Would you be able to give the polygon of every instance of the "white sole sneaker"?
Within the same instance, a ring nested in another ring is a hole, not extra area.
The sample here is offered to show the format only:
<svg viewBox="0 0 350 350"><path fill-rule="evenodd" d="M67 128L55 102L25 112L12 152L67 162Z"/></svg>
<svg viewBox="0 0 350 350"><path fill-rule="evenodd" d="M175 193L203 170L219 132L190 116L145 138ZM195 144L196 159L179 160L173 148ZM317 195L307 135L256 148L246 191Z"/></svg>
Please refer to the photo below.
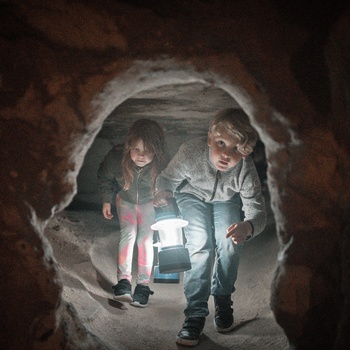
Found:
<svg viewBox="0 0 350 350"><path fill-rule="evenodd" d="M144 308L148 306L148 302L147 304L142 304L137 301L132 301L131 300L130 305L137 307Z"/></svg>
<svg viewBox="0 0 350 350"><path fill-rule="evenodd" d="M215 330L220 333L226 333L231 331L234 327L234 321L229 327L225 328L222 328L218 327L215 321L215 317L213 321Z"/></svg>
<svg viewBox="0 0 350 350"><path fill-rule="evenodd" d="M127 302L129 303L133 301L133 299L131 295L129 294L125 294L123 295L113 295L113 299L117 301L123 302Z"/></svg>
<svg viewBox="0 0 350 350"><path fill-rule="evenodd" d="M193 340L189 339L185 339L178 336L176 338L176 343L180 345L188 346L193 347L198 345L199 341L198 339Z"/></svg>

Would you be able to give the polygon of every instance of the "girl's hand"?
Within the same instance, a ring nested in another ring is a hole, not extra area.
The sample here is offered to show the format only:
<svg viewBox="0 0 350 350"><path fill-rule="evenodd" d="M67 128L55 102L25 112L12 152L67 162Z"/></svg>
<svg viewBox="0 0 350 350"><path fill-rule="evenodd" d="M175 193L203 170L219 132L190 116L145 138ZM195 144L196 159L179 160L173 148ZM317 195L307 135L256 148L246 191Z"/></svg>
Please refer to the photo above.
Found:
<svg viewBox="0 0 350 350"><path fill-rule="evenodd" d="M157 193L156 193L153 200L153 203L155 207L161 207L168 206L170 203L169 198L173 198L173 193L169 191L161 191Z"/></svg>
<svg viewBox="0 0 350 350"><path fill-rule="evenodd" d="M111 212L111 204L109 203L103 203L103 209L102 207L103 216L107 219L112 219L113 217L112 213Z"/></svg>
<svg viewBox="0 0 350 350"><path fill-rule="evenodd" d="M226 238L232 237L231 238L233 242L233 243L238 244L243 242L246 241L247 237L252 235L253 230L252 226L249 221L243 221L245 222L241 222L235 223L229 226L227 230Z"/></svg>

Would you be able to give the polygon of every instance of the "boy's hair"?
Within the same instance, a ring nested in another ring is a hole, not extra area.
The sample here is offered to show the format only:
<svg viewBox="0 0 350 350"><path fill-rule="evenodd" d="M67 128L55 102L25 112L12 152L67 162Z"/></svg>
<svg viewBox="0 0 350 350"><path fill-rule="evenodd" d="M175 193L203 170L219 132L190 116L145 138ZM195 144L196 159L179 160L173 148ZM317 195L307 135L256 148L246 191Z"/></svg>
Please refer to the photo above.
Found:
<svg viewBox="0 0 350 350"><path fill-rule="evenodd" d="M239 142L237 148L237 149L242 155L246 156L250 154L255 146L258 139L258 135L255 129L251 125L248 117L243 110L230 108L219 111L214 117L211 121L209 129L209 133L215 134L220 134L221 132L225 132L229 135L238 138Z"/></svg>
<svg viewBox="0 0 350 350"><path fill-rule="evenodd" d="M129 128L123 150L122 165L123 176L125 184L124 185L124 190L128 190L130 187L133 180L133 170L135 165L130 156L130 151L140 139L143 141L144 149L145 151L154 153L154 157L151 163L152 191L154 190L156 177L164 167L166 162L165 141L164 132L161 126L155 121L148 119L139 119L133 123L133 125Z"/></svg>

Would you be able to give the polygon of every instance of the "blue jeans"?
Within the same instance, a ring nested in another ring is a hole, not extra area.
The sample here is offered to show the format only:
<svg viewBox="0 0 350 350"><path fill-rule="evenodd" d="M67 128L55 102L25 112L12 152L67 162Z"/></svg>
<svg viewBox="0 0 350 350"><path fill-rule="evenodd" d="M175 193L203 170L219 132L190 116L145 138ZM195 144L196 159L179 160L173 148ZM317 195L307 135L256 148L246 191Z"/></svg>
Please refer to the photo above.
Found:
<svg viewBox="0 0 350 350"><path fill-rule="evenodd" d="M226 230L233 223L241 221L241 204L239 194L235 195L230 201L206 203L191 194L181 193L177 193L176 198L178 207L183 218L189 222L188 226L184 228L186 243L189 252L192 268L184 273L184 290L187 301L187 305L184 311L185 316L190 317L199 317L209 315L208 305L208 301L210 294L216 296L231 295L235 290L234 285L236 281L240 255L243 244L235 245L231 238L226 238Z"/></svg>

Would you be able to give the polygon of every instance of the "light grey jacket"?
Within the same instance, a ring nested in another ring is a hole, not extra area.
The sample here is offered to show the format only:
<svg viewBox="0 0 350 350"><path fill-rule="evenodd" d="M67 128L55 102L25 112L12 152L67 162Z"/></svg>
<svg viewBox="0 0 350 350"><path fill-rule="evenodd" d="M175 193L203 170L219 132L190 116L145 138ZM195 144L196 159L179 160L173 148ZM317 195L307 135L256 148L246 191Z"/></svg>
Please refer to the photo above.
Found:
<svg viewBox="0 0 350 350"><path fill-rule="evenodd" d="M254 228L254 237L262 232L266 225L266 213L264 199L261 192L261 185L255 165L251 157L247 157L243 159L234 167L222 173L216 169L210 159L209 152L209 148L206 137L196 138L183 144L168 165L166 169L161 172L156 181L156 192L163 191L170 191L174 193L177 190L182 193L188 193L193 195L206 202L226 201L230 199L237 193L239 193L242 201L245 220L250 221Z"/></svg>

